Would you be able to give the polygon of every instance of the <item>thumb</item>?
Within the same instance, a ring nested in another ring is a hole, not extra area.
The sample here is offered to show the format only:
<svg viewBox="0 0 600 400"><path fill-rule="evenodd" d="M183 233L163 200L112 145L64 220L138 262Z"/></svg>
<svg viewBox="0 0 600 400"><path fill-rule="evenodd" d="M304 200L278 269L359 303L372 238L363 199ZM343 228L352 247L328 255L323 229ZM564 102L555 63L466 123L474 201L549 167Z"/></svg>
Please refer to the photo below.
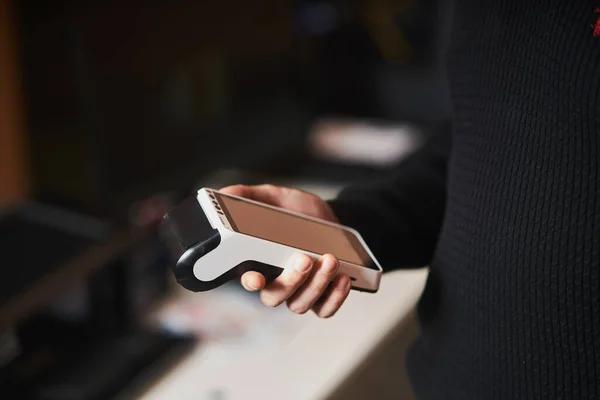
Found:
<svg viewBox="0 0 600 400"><path fill-rule="evenodd" d="M239 185L232 185L219 190L224 193L245 198L274 206L282 206L283 197L282 188L271 185L259 185L255 186Z"/></svg>

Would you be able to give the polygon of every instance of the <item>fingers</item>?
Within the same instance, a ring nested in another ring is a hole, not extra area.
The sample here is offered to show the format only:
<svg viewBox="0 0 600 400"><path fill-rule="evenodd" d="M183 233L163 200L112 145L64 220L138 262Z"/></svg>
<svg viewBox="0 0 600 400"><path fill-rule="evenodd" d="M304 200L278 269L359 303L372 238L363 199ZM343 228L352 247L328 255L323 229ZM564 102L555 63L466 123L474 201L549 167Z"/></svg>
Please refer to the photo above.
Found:
<svg viewBox="0 0 600 400"><path fill-rule="evenodd" d="M232 195L237 196L243 197L247 197L252 194L252 190L250 186L242 185L231 185L233 186L228 186L221 189L220 190L221 192Z"/></svg>
<svg viewBox="0 0 600 400"><path fill-rule="evenodd" d="M249 291L255 291L260 290L264 288L266 284L266 280L264 276L259 273L254 271L250 271L242 275L241 279L241 283L244 288Z"/></svg>
<svg viewBox="0 0 600 400"><path fill-rule="evenodd" d="M313 307L313 311L321 318L330 318L337 312L348 296L351 289L351 280L346 275L338 275L329 286L326 292Z"/></svg>
<svg viewBox="0 0 600 400"><path fill-rule="evenodd" d="M304 285L296 291L292 297L288 301L288 306L290 310L298 314L303 314L310 310L325 292L336 275L338 270L339 264L336 258L331 255L326 255L316 262L311 272Z"/></svg>
<svg viewBox="0 0 600 400"><path fill-rule="evenodd" d="M221 191L226 194L247 198L256 201L276 206L281 206L282 196L282 191L285 189L272 185L267 184L263 185L254 186L236 185L226 187L220 190Z"/></svg>
<svg viewBox="0 0 600 400"><path fill-rule="evenodd" d="M351 289L351 280L346 275L338 275L339 263L333 255L325 255L315 262L308 256L300 254L295 256L279 277L271 282L266 282L265 276L253 270L242 275L241 282L244 288L249 291L260 291L260 298L264 305L271 307L276 307L286 302L290 310L298 314L303 314L312 309L320 318L329 318L337 312L348 296Z"/></svg>
<svg viewBox="0 0 600 400"><path fill-rule="evenodd" d="M285 268L281 275L271 282L267 283L264 289L260 293L261 301L266 305L270 307L277 307L291 297L305 282L310 275L313 264L313 260L305 254L299 254L293 258L291 263Z"/></svg>

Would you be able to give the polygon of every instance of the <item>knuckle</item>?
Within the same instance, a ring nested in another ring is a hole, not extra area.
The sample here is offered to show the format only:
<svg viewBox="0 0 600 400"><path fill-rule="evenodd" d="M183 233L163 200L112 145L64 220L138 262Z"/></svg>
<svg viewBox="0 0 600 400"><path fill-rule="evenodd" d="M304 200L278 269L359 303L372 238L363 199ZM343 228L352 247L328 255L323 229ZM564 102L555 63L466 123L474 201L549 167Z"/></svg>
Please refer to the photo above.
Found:
<svg viewBox="0 0 600 400"><path fill-rule="evenodd" d="M290 274L288 278L287 280L286 278L285 286L286 286L288 290L293 291L300 287L304 281L307 274L307 272L295 272L291 274Z"/></svg>
<svg viewBox="0 0 600 400"><path fill-rule="evenodd" d="M273 192L278 190L279 188L276 186L272 184L267 184L269 183L261 185L261 188L267 191Z"/></svg>
<svg viewBox="0 0 600 400"><path fill-rule="evenodd" d="M330 281L326 279L317 279L313 284L313 290L318 294L322 293L328 288Z"/></svg>
<svg viewBox="0 0 600 400"><path fill-rule="evenodd" d="M246 189L246 186L241 184L236 184L224 189L231 191L232 191L236 193L239 193Z"/></svg>

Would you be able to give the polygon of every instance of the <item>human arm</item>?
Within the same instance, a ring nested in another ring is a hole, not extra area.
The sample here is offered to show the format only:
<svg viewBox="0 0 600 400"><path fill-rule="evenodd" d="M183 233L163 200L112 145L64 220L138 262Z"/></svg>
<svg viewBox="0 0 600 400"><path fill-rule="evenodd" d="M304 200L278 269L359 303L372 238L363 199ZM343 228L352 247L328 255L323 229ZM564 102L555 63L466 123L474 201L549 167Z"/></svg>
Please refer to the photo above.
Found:
<svg viewBox="0 0 600 400"><path fill-rule="evenodd" d="M426 265L432 256L442 224L446 198L446 174L450 148L450 126L431 138L424 146L402 163L389 175L375 182L352 186L342 191L336 199L326 202L315 195L294 189L269 185L251 186L237 185L221 189L226 192L308 215L347 225L358 230L386 271L402 267L414 267ZM316 260L301 256L285 268L283 273L272 282L267 282L259 272L249 272L242 276L242 283L246 289L260 292L263 303L274 307L286 302L292 311L302 314L312 309L321 317L329 317L335 314L348 295L351 286L348 277L336 275L338 264L334 257L329 255ZM306 267L298 270L294 265Z"/></svg>
<svg viewBox="0 0 600 400"><path fill-rule="evenodd" d="M338 197L328 203L341 224L349 226L359 231L375 255L385 271L401 268L420 267L427 265L432 257L442 225L446 203L447 171L451 146L451 127L449 123L433 135L420 149L403 161L389 174L375 181L351 186L343 190Z"/></svg>

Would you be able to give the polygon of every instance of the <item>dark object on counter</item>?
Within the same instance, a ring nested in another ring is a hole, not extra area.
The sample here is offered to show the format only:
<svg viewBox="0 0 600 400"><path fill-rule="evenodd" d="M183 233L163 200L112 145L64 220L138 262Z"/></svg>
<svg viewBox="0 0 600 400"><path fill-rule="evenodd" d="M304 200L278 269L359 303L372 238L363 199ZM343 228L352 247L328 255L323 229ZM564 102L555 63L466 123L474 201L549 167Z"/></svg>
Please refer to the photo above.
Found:
<svg viewBox="0 0 600 400"><path fill-rule="evenodd" d="M82 252L91 245L98 242L108 234L108 227L103 223L95 219L56 207L37 203L24 203L10 210L6 210L0 219L0 253L3 257L2 264L6 266L3 270L3 277L0 281L0 304L3 304L39 279L51 273L62 264Z"/></svg>
<svg viewBox="0 0 600 400"><path fill-rule="evenodd" d="M149 383L144 381L158 371L167 363L181 354L193 341L182 338L170 337L161 334L138 331L107 339L92 346L89 352L81 353L68 361L34 388L30 397L35 400L101 400L114 398L118 396L127 398L135 396L126 396L124 392L136 393Z"/></svg>

